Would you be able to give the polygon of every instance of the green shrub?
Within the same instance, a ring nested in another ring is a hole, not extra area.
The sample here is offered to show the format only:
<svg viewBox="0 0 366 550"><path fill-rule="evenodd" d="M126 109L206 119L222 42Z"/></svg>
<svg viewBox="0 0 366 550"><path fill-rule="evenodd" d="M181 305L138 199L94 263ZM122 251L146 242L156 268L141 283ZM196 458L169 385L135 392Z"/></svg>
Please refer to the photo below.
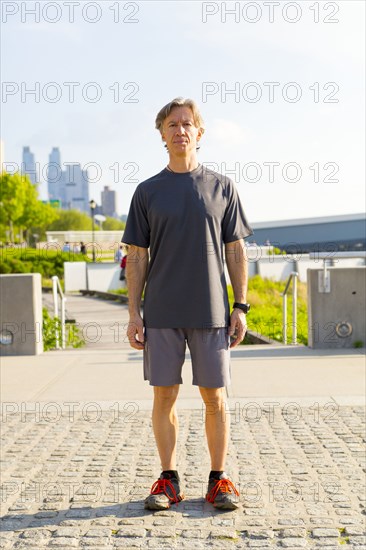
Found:
<svg viewBox="0 0 366 550"><path fill-rule="evenodd" d="M7 274L12 273L12 268L10 264L6 262L0 261L0 274Z"/></svg>
<svg viewBox="0 0 366 550"><path fill-rule="evenodd" d="M31 266L31 264L27 262L23 262L18 258L11 258L6 261L4 261L0 260L0 273L25 273L30 272Z"/></svg>
<svg viewBox="0 0 366 550"><path fill-rule="evenodd" d="M48 310L44 306L43 311L43 339L44 351L56 349L56 331L58 331L59 337L59 344L60 346L61 334L61 322L59 318L50 316ZM79 348L85 345L85 341L80 335L80 330L75 324L66 324L65 328L66 332L66 347Z"/></svg>
<svg viewBox="0 0 366 550"><path fill-rule="evenodd" d="M64 274L64 263L67 261L90 261L80 254L70 252L63 252L55 250L44 249L38 250L28 248L24 249L1 249L0 254L0 273L39 273L45 278L50 278L55 275L62 279Z"/></svg>

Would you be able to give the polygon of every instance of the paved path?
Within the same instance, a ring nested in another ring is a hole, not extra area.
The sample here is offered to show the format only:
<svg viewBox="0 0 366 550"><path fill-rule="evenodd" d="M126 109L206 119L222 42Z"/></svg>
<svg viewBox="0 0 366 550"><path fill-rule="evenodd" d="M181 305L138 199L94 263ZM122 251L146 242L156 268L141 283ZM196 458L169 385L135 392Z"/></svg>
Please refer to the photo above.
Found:
<svg viewBox="0 0 366 550"><path fill-rule="evenodd" d="M86 341L86 349L106 349L104 350L130 349L129 344L125 337L125 328L128 321L128 310L127 306L119 302L107 301L92 297L86 297L74 294L66 295L66 315L68 319L76 319ZM51 293L43 294L43 301L45 306L48 307L51 313L53 312L53 299Z"/></svg>
<svg viewBox="0 0 366 550"><path fill-rule="evenodd" d="M204 499L209 463L204 431L204 412L196 390L190 386L190 368L188 352L178 410L180 425L178 458L186 499L167 512L151 512L143 510L143 500L160 470L150 420L151 388L141 381L141 353L133 350L124 342L113 342L109 339L92 342L83 351L50 352L39 357L7 358L2 359L2 491L1 548L113 550L119 548L183 548L187 549L210 548L238 549L253 548L366 549L365 526L365 471L364 361L360 350L326 354L303 348L276 348L252 346L232 352L233 382L225 418L230 414L232 427L227 469L240 490L240 509L234 512L216 512ZM126 307L87 298L71 298L68 303L69 316L75 315L80 324L94 322L108 328L108 323L127 321Z"/></svg>

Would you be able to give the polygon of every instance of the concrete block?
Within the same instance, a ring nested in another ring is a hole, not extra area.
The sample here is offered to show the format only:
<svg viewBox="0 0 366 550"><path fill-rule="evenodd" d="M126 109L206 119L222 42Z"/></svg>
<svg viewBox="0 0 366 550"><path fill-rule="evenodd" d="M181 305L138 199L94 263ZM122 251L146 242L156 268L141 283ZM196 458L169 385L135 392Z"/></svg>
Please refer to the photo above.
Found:
<svg viewBox="0 0 366 550"><path fill-rule="evenodd" d="M307 269L308 311L308 345L312 348L353 348L356 341L365 344L366 319L364 310L365 302L365 286L366 266L343 268L328 268L329 284L328 291L324 292L322 286L322 269Z"/></svg>
<svg viewBox="0 0 366 550"><path fill-rule="evenodd" d="M96 263L87 263L87 271L88 289L91 290L110 291L123 287L119 281L120 267L118 263L107 262L105 263Z"/></svg>
<svg viewBox="0 0 366 550"><path fill-rule="evenodd" d="M93 263L79 262L64 262L64 272L65 292L85 290L94 290L106 292L124 287L126 285L119 281L120 267L118 263L110 262L97 262Z"/></svg>
<svg viewBox="0 0 366 550"><path fill-rule="evenodd" d="M69 292L83 290L87 290L87 277L86 262L64 262L64 278L65 292Z"/></svg>
<svg viewBox="0 0 366 550"><path fill-rule="evenodd" d="M3 356L26 355L37 355L43 352L43 347L42 326L43 322L42 315L42 289L41 276L38 272L31 274L8 274L0 275L0 296L1 300L0 315L0 354Z"/></svg>

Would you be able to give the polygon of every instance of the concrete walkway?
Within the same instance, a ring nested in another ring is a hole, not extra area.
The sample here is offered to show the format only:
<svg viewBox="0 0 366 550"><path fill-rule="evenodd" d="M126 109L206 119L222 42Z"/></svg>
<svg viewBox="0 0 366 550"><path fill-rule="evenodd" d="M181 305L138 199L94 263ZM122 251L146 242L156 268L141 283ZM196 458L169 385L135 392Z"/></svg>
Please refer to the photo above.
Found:
<svg viewBox="0 0 366 550"><path fill-rule="evenodd" d="M10 357L1 359L2 431L2 536L0 548L114 549L119 548L318 548L366 548L364 533L365 507L365 421L364 410L365 366L363 350L317 351L299 347L246 346L231 351L232 378L227 409L223 413L223 420L229 416L232 424L227 469L240 491L240 507L236 512L219 513L204 501L209 462L204 433L204 412L197 388L191 386L191 371L188 348L178 408L180 426L178 464L187 499L169 511L151 513L143 509L143 500L160 470L150 421L152 388L142 379L142 353L131 349L125 339L125 327L128 319L126 305L70 295L67 305L68 317L76 319L88 340L85 349L49 352L37 357Z"/></svg>

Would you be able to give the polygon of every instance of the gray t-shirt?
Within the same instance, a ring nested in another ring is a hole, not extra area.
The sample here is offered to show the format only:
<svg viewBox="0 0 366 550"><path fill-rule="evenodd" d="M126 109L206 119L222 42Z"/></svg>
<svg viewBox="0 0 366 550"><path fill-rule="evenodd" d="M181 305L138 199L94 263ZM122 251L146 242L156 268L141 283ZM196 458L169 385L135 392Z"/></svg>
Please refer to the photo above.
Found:
<svg viewBox="0 0 366 550"><path fill-rule="evenodd" d="M174 173L165 168L161 172L138 185L133 196L123 236L122 242L150 249L150 257L145 291L143 313L144 325L148 328L203 328L229 326L230 312L224 270L224 244L250 236L253 232L248 223L234 184L230 179L207 168L200 164L194 171L183 173Z"/></svg>

